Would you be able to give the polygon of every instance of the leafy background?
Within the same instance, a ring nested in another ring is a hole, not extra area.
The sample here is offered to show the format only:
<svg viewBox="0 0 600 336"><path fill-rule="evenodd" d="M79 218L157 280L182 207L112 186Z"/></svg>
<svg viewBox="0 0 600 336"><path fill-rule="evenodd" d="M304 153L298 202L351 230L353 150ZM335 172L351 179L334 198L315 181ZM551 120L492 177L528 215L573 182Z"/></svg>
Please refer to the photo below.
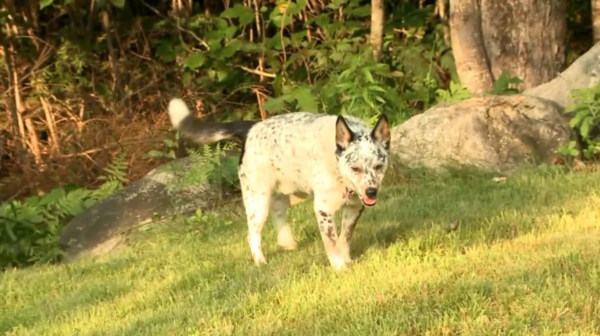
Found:
<svg viewBox="0 0 600 336"><path fill-rule="evenodd" d="M0 103L7 111L0 115L0 266L24 265L59 258L56 243L62 225L85 208L144 175L159 164L190 153L181 139L173 140L165 110L169 99L174 96L183 97L205 120L263 119L273 115L299 110L337 114L353 114L373 123L378 113L385 112L393 124L399 124L439 101L456 102L471 96L459 82L444 23L434 0L385 1L384 53L381 60L376 61L368 44L371 10L370 1L358 0L234 0L179 1L192 4L181 11L173 11L172 0L4 0L0 6L0 40L2 44L0 75ZM569 1L569 63L591 46L590 0ZM588 101L578 110L582 115L572 124L587 133L597 118ZM512 94L519 79L503 75L490 94ZM212 175L227 176L230 184L236 184L231 170L214 169L213 161L205 167ZM567 148L565 154L572 153L575 148Z"/></svg>

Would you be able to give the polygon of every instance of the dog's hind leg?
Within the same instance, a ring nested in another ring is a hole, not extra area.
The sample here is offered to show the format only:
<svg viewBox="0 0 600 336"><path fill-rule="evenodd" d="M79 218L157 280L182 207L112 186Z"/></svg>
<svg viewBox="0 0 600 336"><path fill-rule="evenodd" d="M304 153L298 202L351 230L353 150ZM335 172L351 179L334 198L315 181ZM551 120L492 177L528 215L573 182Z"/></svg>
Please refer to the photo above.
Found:
<svg viewBox="0 0 600 336"><path fill-rule="evenodd" d="M246 190L243 193L243 202L247 213L248 231L248 241L254 263L258 265L266 263L266 259L264 256L262 249L262 231L265 223L268 217L271 198L271 191L262 191Z"/></svg>
<svg viewBox="0 0 600 336"><path fill-rule="evenodd" d="M342 227L340 235L338 239L337 244L346 263L350 263L352 260L350 256L350 241L357 223L363 212L365 207L359 200L351 200L343 207L342 214Z"/></svg>
<svg viewBox="0 0 600 336"><path fill-rule="evenodd" d="M271 212L273 225L277 233L277 244L287 250L293 250L297 248L297 244L293 236L290 226L287 222L287 211L290 206L290 196L278 194L273 197L271 203Z"/></svg>

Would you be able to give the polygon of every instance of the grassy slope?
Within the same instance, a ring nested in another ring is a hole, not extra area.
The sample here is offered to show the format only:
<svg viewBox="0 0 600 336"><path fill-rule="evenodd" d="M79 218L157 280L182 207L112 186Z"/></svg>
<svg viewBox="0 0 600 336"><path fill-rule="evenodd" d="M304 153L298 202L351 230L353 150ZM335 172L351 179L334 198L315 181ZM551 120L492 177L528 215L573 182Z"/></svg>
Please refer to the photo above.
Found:
<svg viewBox="0 0 600 336"><path fill-rule="evenodd" d="M144 233L146 239L117 255L70 265L39 267L0 274L0 334L13 335L351 335L494 335L563 335L567 334L590 335L600 333L600 173L559 174L537 171L520 174L503 184L493 183L489 177L429 178L412 174L394 186L388 186L378 206L365 212L353 241L353 256L357 262L347 272L335 273L328 267L309 202L293 209L294 230L300 246L298 251L284 252L276 249L273 228L265 229L264 247L269 264L260 270L252 265L245 240L245 224L238 205L229 221L213 219L201 224L158 229ZM449 233L450 222L461 220L457 230Z"/></svg>

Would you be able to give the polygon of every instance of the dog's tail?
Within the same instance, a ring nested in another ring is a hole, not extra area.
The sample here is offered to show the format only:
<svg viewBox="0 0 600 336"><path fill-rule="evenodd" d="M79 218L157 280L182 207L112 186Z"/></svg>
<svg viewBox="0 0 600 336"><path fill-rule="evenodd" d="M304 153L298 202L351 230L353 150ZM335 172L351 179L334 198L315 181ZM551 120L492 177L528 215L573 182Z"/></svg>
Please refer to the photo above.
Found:
<svg viewBox="0 0 600 336"><path fill-rule="evenodd" d="M179 130L184 136L197 143L202 144L208 144L228 139L235 138L244 141L251 127L259 121L254 121L246 120L222 123L214 122L202 121L191 114L189 109L184 101L178 98L174 98L169 102L168 113L173 127Z"/></svg>

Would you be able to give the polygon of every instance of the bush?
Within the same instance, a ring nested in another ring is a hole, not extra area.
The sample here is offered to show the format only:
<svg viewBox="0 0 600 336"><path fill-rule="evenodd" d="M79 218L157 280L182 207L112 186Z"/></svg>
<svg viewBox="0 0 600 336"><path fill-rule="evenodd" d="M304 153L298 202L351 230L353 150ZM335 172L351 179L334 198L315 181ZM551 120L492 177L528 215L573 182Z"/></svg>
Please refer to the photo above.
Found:
<svg viewBox="0 0 600 336"><path fill-rule="evenodd" d="M17 200L0 203L0 256L0 269L11 267L17 267L40 263L54 262L60 259L62 252L58 244L60 235L63 227L72 217L77 215L98 201L104 199L122 188L127 181L126 176L127 165L125 153L116 158L116 160L105 168L107 175L98 177L105 182L97 189L93 190L81 188L74 185L68 185L62 188L57 188L42 196L33 196L22 202Z"/></svg>
<svg viewBox="0 0 600 336"><path fill-rule="evenodd" d="M571 93L573 104L566 109L566 113L571 117L570 122L570 126L575 129L580 139L583 150L583 157L587 159L595 158L600 152L600 133L598 127L600 123L600 83L598 83L595 88L575 89ZM562 155L575 157L581 155L574 140L569 145L561 147L559 151Z"/></svg>

